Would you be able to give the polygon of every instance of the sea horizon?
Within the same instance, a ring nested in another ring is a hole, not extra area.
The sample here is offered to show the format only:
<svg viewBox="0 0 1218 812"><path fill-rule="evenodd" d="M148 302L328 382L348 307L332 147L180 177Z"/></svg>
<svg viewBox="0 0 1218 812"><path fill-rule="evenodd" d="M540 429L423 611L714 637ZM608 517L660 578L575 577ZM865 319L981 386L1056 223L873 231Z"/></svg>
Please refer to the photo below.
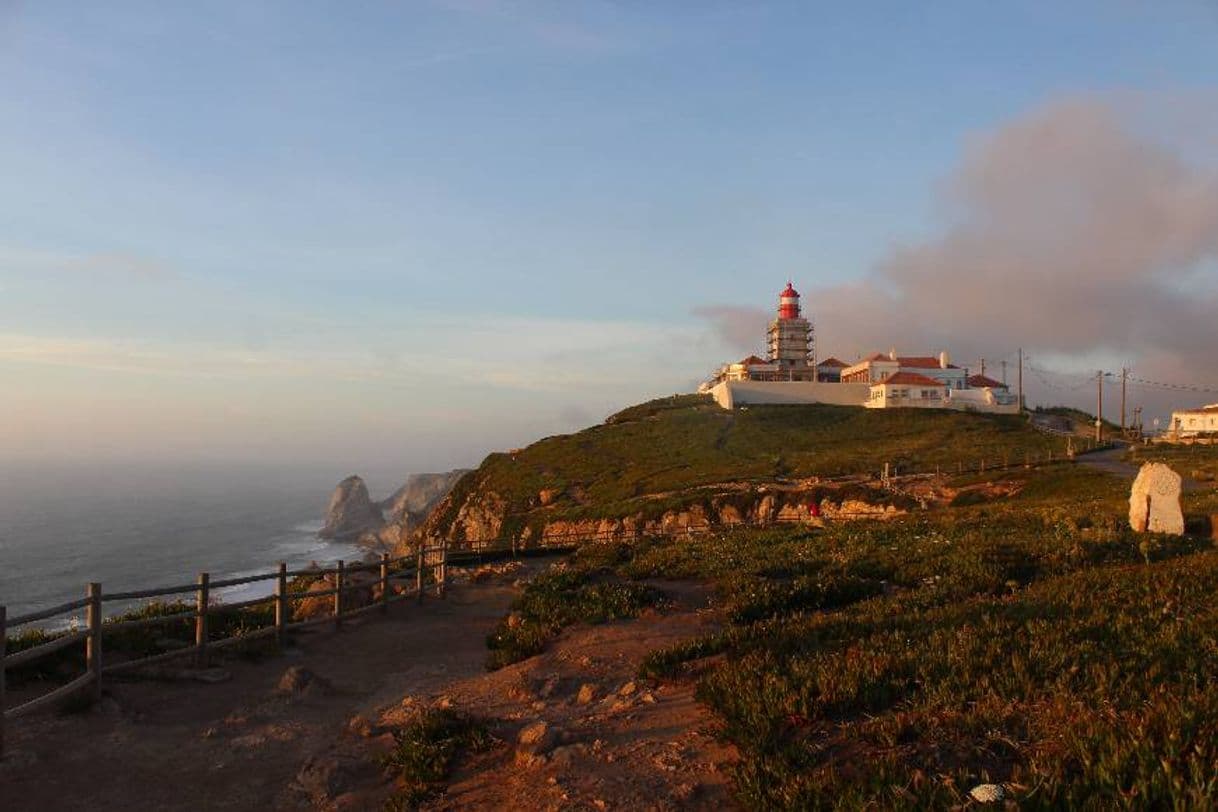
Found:
<svg viewBox="0 0 1218 812"><path fill-rule="evenodd" d="M208 572L213 579L238 577L271 571L282 561L293 567L363 558L366 552L356 544L318 538L331 490L345 475L327 467L268 463L184 462L0 464L0 605L5 605L10 617L83 597L87 582L100 582L104 593L191 583L199 572ZM390 473L378 472L368 483L374 501L385 499L406 480L407 472L394 482ZM270 582L218 591L219 600L241 600L271 590ZM73 619L60 617L51 626L71 625ZM116 603L107 614L123 611Z"/></svg>

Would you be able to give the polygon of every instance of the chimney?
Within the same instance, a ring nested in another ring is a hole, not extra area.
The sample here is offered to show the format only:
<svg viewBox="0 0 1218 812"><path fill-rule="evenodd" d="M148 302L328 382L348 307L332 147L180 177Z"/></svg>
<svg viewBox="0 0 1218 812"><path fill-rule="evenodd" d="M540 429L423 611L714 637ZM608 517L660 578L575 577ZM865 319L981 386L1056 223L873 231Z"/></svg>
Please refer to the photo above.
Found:
<svg viewBox="0 0 1218 812"><path fill-rule="evenodd" d="M948 351L941 351L939 355L939 364L941 369L945 369L949 368L950 364L950 357Z"/></svg>
<svg viewBox="0 0 1218 812"><path fill-rule="evenodd" d="M895 347L890 349L889 356L889 360L896 361L898 356Z"/></svg>

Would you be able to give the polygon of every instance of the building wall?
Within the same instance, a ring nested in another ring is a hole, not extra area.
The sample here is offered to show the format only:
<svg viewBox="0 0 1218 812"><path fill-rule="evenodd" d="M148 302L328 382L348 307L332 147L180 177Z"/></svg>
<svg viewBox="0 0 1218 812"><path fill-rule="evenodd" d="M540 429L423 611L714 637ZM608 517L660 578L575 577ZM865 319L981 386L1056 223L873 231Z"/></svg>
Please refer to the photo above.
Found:
<svg viewBox="0 0 1218 812"><path fill-rule="evenodd" d="M1211 433L1218 432L1218 413L1174 412L1172 418L1172 428L1178 432L1179 436L1185 437L1195 435L1199 433Z"/></svg>
<svg viewBox="0 0 1218 812"><path fill-rule="evenodd" d="M1018 414L1019 406L1012 395L1010 403L1001 403L992 390L986 389L960 390L947 390L946 397L926 399L913 397L872 401L872 386L864 383L791 382L783 381L721 381L709 390L719 407L730 409L753 404L822 404L856 406L875 408L944 408L967 411L1008 414ZM905 387L920 394L922 387L911 386Z"/></svg>
<svg viewBox="0 0 1218 812"><path fill-rule="evenodd" d="M820 403L836 405L863 406L869 397L869 384L857 384L827 383L807 381L781 381L777 382L757 381L724 381L713 387L710 393L722 408L731 409L750 404L811 404Z"/></svg>
<svg viewBox="0 0 1218 812"><path fill-rule="evenodd" d="M992 413L1015 414L1019 412L1018 397L1006 391L987 388L980 389L948 390L948 396L943 403L945 407L960 410L974 410Z"/></svg>
<svg viewBox="0 0 1218 812"><path fill-rule="evenodd" d="M870 387L867 408L948 408L946 390L940 387L933 387L916 384L899 384L895 385L877 385Z"/></svg>

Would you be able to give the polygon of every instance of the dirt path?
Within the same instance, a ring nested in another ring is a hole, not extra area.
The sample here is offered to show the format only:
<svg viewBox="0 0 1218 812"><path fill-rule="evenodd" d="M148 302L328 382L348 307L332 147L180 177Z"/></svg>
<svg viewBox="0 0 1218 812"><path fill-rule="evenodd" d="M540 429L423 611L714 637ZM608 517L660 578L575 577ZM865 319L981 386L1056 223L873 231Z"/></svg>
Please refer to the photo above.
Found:
<svg viewBox="0 0 1218 812"><path fill-rule="evenodd" d="M734 749L714 739L710 713L695 701L693 682L654 684L636 678L638 667L647 653L717 628L717 616L708 606L709 590L693 584L658 583L678 603L675 611L648 614L636 620L570 629L542 655L493 673L458 682L447 689L453 703L497 720L496 731L505 745L462 767L445 795L425 808L436 810L491 809L657 810L734 808L726 773L737 757ZM537 755L514 745L519 731L544 721L550 745Z"/></svg>
<svg viewBox="0 0 1218 812"><path fill-rule="evenodd" d="M221 664L233 677L223 683L112 682L101 704L78 715L43 714L9 724L6 758L0 762L0 806L5 812L63 810L255 810L309 808L307 793L290 790L303 764L329 748L355 714L366 714L405 695L435 691L448 682L483 672L486 653L484 637L507 609L515 592L508 584L453 587L447 600L430 599L420 607L409 601L392 606L389 617L370 616L348 622L340 633L327 628L303 634L285 653L256 662L233 659ZM275 691L282 675L295 665L322 678L284 696ZM319 775L315 781L342 780L342 776Z"/></svg>
<svg viewBox="0 0 1218 812"><path fill-rule="evenodd" d="M504 614L517 590L509 585L454 585L447 600L394 606L389 616L353 621L341 633L327 629L300 636L297 646L258 662L234 659L221 664L232 678L217 684L155 681L112 683L103 702L84 714L35 716L10 725L7 757L0 764L0 808L7 812L57 810L378 810L395 789L376 759L393 745L391 726L420 705L451 705L488 720L499 745L460 764L448 792L429 803L431 809L645 809L732 808L725 773L736 754L707 733L711 719L693 697L693 684L648 685L634 677L648 652L715 628L708 590L696 585L663 583L676 608L634 620L568 630L545 653L497 672L485 673L485 636ZM515 740L522 727L545 721L545 746L532 753L519 753ZM289 668L316 675L284 693L277 688Z"/></svg>

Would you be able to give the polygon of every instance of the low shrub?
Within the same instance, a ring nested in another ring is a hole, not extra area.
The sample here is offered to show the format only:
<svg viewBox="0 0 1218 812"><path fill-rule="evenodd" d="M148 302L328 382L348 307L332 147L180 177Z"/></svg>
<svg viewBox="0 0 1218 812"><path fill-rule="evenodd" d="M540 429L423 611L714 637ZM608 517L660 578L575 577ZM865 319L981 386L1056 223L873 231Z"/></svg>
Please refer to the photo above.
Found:
<svg viewBox="0 0 1218 812"><path fill-rule="evenodd" d="M396 747L383 758L383 765L397 773L401 788L385 807L390 810L414 809L422 802L442 791L456 759L463 752L480 752L490 748L494 742L485 721L450 709L429 709L418 714L393 734L396 741Z"/></svg>

